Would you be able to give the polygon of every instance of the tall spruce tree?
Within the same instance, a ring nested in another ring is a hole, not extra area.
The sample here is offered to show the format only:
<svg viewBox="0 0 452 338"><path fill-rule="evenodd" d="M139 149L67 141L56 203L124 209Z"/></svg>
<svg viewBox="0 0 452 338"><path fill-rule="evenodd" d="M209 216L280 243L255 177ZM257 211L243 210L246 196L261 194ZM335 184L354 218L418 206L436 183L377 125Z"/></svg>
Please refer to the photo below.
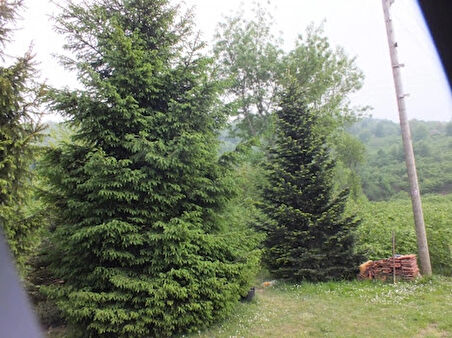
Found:
<svg viewBox="0 0 452 338"><path fill-rule="evenodd" d="M18 12L22 6L22 1L0 1L0 58L3 62L0 66L0 227L2 227L11 250L15 257L19 267L23 267L25 261L28 254L34 246L36 231L39 227L37 213L31 205L33 172L30 167L36 158L37 148L35 143L40 137L40 133L43 128L39 121L39 115L37 111L38 101L42 94L41 87L32 81L36 73L33 62L33 56L30 51L17 58L6 55L5 48L10 40L12 31L11 25L15 20Z"/></svg>
<svg viewBox="0 0 452 338"><path fill-rule="evenodd" d="M357 267L358 257L354 253L354 238L352 232L358 222L352 217L345 217L344 212L348 191L343 191L336 196L332 196L335 160L331 157L326 141L326 136L319 122L319 116L306 107L299 89L297 81L287 81L280 97L280 108L277 112L276 124L277 130L274 146L269 150L266 168L268 184L263 191L263 210L270 220L263 226L267 234L265 259L270 269L277 277L298 280L321 281L346 278L352 276Z"/></svg>
<svg viewBox="0 0 452 338"><path fill-rule="evenodd" d="M226 118L214 109L218 87L208 74L209 60L200 55L201 44L191 37L192 22L189 16L179 17L176 9L165 0L103 0L69 4L62 16L58 18L59 29L67 38L67 48L76 56L75 60L65 59L66 65L77 69L84 90L54 90L52 94L53 109L67 116L77 129L73 142L48 151L45 166L50 187L46 197L56 207L57 223L52 239L53 274L65 282L49 291L65 314L71 327L82 336L129 337L165 336L201 328L224 316L248 289L250 273L257 265L257 251L252 251L254 244L220 217L234 191L231 172L218 161L217 129Z"/></svg>

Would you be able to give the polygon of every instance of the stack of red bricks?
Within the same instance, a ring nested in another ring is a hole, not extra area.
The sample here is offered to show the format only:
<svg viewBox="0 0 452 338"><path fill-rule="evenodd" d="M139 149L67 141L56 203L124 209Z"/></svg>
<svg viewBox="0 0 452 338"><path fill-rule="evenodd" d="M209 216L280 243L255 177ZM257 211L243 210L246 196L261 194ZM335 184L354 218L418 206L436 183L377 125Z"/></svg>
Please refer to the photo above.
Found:
<svg viewBox="0 0 452 338"><path fill-rule="evenodd" d="M412 280L419 276L419 271L415 253L410 255L400 255L386 259L375 261L369 261L361 265L359 277L362 279L374 279L385 280L393 278L394 269L395 267L395 275L397 280Z"/></svg>

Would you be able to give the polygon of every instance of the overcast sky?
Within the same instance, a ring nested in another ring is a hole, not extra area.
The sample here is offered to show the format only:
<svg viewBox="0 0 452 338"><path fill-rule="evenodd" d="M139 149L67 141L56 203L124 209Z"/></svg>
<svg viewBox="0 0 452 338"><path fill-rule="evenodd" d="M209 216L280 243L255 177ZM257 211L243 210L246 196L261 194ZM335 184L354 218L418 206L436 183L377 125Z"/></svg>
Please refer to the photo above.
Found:
<svg viewBox="0 0 452 338"><path fill-rule="evenodd" d="M373 107L372 117L398 121L398 116L384 22L380 0L278 0L269 5L276 24L276 30L281 32L287 50L293 47L297 35L302 34L310 23L318 24L325 20L325 33L333 44L342 46L348 55L356 58L357 65L362 69L366 77L364 87L352 97L352 103L358 105L369 105ZM409 119L435 120L446 121L452 120L452 95L437 54L417 4L416 0L396 0L391 9L398 48L400 62L406 64L402 70L404 89L410 95L407 99L407 111ZM58 87L75 84L75 76L66 72L51 55L61 53L62 38L53 32L49 16L57 11L49 0L24 0L27 7L21 14L23 19L18 24L22 29L15 34L14 44L9 46L8 51L14 55L21 55L33 42L33 49L40 64L41 76L50 84ZM217 24L226 15L230 15L240 8L240 3L245 2L245 13L252 16L252 1L232 0L185 0L187 6L194 6L197 28L202 31L204 40L211 42ZM256 2L267 4L269 0L257 0ZM53 116L49 119L57 119Z"/></svg>

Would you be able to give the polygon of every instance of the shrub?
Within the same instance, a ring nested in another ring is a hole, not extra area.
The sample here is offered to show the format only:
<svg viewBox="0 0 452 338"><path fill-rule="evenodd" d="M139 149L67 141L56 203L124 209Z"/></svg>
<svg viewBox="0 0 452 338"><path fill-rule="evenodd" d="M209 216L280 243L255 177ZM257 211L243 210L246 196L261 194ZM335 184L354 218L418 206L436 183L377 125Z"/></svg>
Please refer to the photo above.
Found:
<svg viewBox="0 0 452 338"><path fill-rule="evenodd" d="M358 249L364 253L370 259L382 259L392 255L392 231L395 230L396 240L396 250L398 254L417 253L416 235L410 199L399 199L382 202L366 202L362 201L352 207L363 220L357 230ZM439 274L452 275L452 195L428 195L423 198L423 208L430 254L433 272Z"/></svg>

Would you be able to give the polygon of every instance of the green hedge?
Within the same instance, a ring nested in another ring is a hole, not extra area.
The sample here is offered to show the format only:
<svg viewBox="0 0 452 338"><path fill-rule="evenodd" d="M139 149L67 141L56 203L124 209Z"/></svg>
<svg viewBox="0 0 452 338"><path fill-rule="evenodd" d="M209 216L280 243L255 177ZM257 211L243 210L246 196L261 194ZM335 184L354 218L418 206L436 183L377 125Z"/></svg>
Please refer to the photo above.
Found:
<svg viewBox="0 0 452 338"><path fill-rule="evenodd" d="M402 254L417 253L416 237L411 202L408 198L382 202L369 202L365 201L351 205L351 211L357 212L362 217L362 222L357 231L357 249L365 254L368 258L373 260L386 258L392 255L392 233L394 229L396 236L396 252ZM447 195L428 195L423 198L423 208L433 272L437 274L452 275L452 194Z"/></svg>

